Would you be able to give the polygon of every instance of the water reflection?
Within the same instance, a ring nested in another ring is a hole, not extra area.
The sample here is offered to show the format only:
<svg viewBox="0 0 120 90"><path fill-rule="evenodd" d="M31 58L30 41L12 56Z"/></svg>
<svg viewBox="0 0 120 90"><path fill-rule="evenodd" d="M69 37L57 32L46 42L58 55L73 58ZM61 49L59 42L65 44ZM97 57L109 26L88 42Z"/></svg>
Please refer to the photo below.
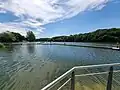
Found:
<svg viewBox="0 0 120 90"><path fill-rule="evenodd" d="M10 44L5 44L6 47L8 51L12 51L10 52L14 51L14 45Z"/></svg>
<svg viewBox="0 0 120 90"><path fill-rule="evenodd" d="M27 45L28 54L29 52L30 54L35 52L35 45Z"/></svg>
<svg viewBox="0 0 120 90"><path fill-rule="evenodd" d="M5 44L6 50L11 52L18 51L20 50L22 45L17 45L10 43L9 44Z"/></svg>

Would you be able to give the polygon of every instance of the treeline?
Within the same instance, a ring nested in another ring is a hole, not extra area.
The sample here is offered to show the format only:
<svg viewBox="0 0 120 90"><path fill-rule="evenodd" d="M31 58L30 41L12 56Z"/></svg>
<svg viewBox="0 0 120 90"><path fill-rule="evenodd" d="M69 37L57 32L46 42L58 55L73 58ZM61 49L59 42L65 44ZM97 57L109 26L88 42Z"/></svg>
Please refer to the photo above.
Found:
<svg viewBox="0 0 120 90"><path fill-rule="evenodd" d="M46 42L44 41L55 42L120 42L120 28L112 28L110 29L99 29L93 32L81 34L77 34L68 36L60 36L49 38L44 38L36 39L36 38L33 32L32 31L28 31L26 37L18 33L12 32L7 31L7 32L0 33L0 42L18 42L27 41L32 42L37 41L41 41Z"/></svg>
<svg viewBox="0 0 120 90"><path fill-rule="evenodd" d="M77 34L68 36L59 36L51 38L41 38L37 40L40 41L46 41L61 42L120 42L120 28L112 28L110 29L99 29L93 32L81 34Z"/></svg>
<svg viewBox="0 0 120 90"><path fill-rule="evenodd" d="M15 32L11 32L7 31L7 32L0 33L0 42L18 42L27 41L31 41L29 42L35 41L35 36L33 32L32 31L28 31L27 34L27 36L26 37L20 34Z"/></svg>

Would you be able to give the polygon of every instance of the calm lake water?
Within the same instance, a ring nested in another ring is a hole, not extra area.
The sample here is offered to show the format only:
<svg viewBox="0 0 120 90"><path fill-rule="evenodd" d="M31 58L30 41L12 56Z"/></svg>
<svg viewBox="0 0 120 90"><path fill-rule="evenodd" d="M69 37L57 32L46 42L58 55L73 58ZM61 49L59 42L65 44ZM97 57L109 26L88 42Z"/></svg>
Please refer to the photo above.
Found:
<svg viewBox="0 0 120 90"><path fill-rule="evenodd" d="M101 64L106 63L116 63L120 62L120 51L118 51L107 49L92 48L80 47L67 46L55 45L28 45L24 44L26 45L10 45L8 49L2 50L0 50L0 90L39 90L47 84L52 81L59 76L74 66L79 65ZM100 46L111 46L111 44L105 44L85 43L70 43L73 44L87 45Z"/></svg>

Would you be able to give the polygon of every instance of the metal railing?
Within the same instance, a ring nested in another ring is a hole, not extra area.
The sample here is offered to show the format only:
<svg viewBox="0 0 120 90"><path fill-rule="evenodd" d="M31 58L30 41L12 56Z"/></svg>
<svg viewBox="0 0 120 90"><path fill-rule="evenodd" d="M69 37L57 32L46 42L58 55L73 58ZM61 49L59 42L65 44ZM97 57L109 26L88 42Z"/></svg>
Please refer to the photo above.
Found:
<svg viewBox="0 0 120 90"><path fill-rule="evenodd" d="M68 82L72 82L70 84L70 89L68 90L75 90L75 79L76 77L89 76L98 75L107 74L106 90L110 90L112 89L112 85L113 73L115 73L120 72L120 67L117 66L120 66L120 63L113 63L111 64L105 64L95 65L81 66L76 66L71 69L62 75L52 82L40 90L53 90L52 88L55 87L57 87L58 82L59 83L66 78L68 79L66 80L65 81L65 82L57 88L55 90L61 90ZM79 74L76 73L77 70L80 71L79 69L82 69L80 70L85 69L83 70L89 69L89 73L86 73L86 70L85 73ZM90 69L94 69L96 68L101 71L98 72L95 72ZM115 68L113 71L113 67ZM102 68L104 69L101 69Z"/></svg>

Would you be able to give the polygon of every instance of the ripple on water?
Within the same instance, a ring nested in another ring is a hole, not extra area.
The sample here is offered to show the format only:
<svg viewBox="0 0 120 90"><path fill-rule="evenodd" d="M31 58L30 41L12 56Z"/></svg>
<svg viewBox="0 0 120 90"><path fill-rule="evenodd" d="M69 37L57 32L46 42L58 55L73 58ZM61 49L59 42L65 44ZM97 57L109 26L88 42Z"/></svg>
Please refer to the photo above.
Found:
<svg viewBox="0 0 120 90"><path fill-rule="evenodd" d="M116 62L120 62L120 53L117 51L108 50L92 48L85 48L65 46L53 45L55 46L51 45L47 46L47 45L33 45L31 50L27 45L21 46L17 45L17 46L14 45L11 52L4 51L4 53L0 54L0 90L39 90L54 79L56 78L75 65L79 65L84 64L82 65L93 64L105 63ZM15 51L14 49L15 47Z"/></svg>

